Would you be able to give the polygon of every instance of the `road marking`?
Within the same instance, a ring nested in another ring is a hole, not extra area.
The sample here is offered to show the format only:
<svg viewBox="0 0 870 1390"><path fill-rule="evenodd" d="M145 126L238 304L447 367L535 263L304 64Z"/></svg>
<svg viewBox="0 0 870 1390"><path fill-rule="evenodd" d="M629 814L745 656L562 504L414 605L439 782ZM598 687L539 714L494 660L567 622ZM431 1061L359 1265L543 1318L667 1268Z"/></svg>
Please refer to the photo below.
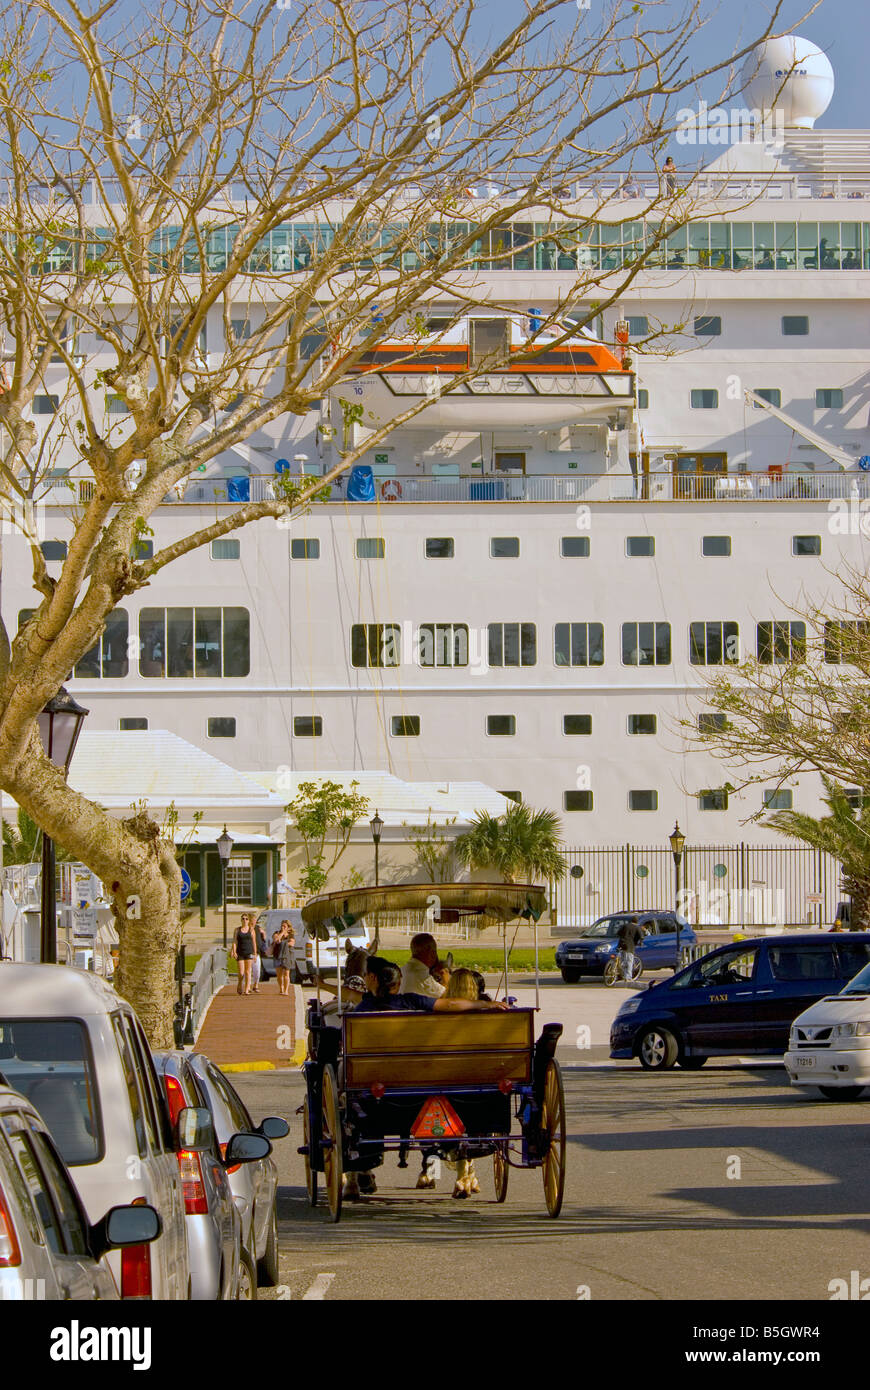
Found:
<svg viewBox="0 0 870 1390"><path fill-rule="evenodd" d="M310 1287L303 1296L303 1301L308 1300L324 1300L329 1287L336 1277L334 1273L322 1273L317 1275Z"/></svg>

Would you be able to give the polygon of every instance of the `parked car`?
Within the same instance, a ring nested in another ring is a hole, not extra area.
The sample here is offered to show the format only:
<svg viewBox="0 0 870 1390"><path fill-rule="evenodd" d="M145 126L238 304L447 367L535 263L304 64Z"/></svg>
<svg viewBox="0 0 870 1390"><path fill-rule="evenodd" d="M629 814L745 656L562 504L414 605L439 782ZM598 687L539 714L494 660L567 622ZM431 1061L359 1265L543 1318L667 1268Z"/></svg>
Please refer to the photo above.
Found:
<svg viewBox="0 0 870 1390"><path fill-rule="evenodd" d="M156 1240L130 1245L107 1256L122 1298L184 1299L190 1296L183 1190L176 1150L200 1150L211 1143L211 1118L208 1111L182 1110L173 1129L146 1037L132 1007L97 975L65 966L4 963L0 965L0 1070L14 1088L26 1096L43 1118L66 1164L71 1168L90 1223L98 1222L110 1206L135 1202L154 1206L160 1214L163 1229Z"/></svg>
<svg viewBox="0 0 870 1390"><path fill-rule="evenodd" d="M733 943L710 952L671 978L632 994L621 1007L611 1027L611 1057L620 1059L637 1057L646 1069L662 1070L677 1064L695 1070L711 1056L746 1055L782 1055L788 1046L791 1024L809 1005L839 989L870 961L870 933L839 935L817 933L780 934Z"/></svg>
<svg viewBox="0 0 870 1390"><path fill-rule="evenodd" d="M786 1068L793 1085L817 1087L828 1099L850 1101L859 1099L870 1082L870 965L866 965L838 994L826 996L799 1015L793 1023L785 1056Z"/></svg>
<svg viewBox="0 0 870 1390"><path fill-rule="evenodd" d="M41 1116L24 1096L0 1082L0 1301L33 1299L90 1301L119 1299L118 1288L105 1256L110 1249L150 1243L160 1235L160 1216L152 1206L115 1206L98 1223L89 1222L72 1178Z"/></svg>
<svg viewBox="0 0 870 1390"><path fill-rule="evenodd" d="M600 975L618 948L617 938L623 923L630 920L642 925L648 934L640 944L637 954L645 971L669 968L674 969L688 957L684 953L697 944L697 937L687 922L680 917L680 963L677 959L677 917L673 911L631 911L606 915L579 931L576 938L560 941L555 952L556 963L566 983L576 983L582 975Z"/></svg>
<svg viewBox="0 0 870 1390"><path fill-rule="evenodd" d="M279 1282L277 1212L277 1169L273 1159L267 1155L258 1161L243 1164L231 1163L226 1169L241 1222L241 1261L252 1276L250 1297L255 1297L257 1284L270 1288ZM280 1117L268 1117L255 1127L244 1104L223 1072L209 1058L199 1054L188 1054L188 1062L199 1089L211 1111L216 1139L222 1156L228 1161L231 1157L229 1145L233 1135L243 1132L272 1140L286 1137L290 1126Z"/></svg>
<svg viewBox="0 0 870 1390"><path fill-rule="evenodd" d="M295 938L294 953L294 969L291 977L294 983L302 984L312 981L319 961L321 974L327 976L336 974L336 960L335 937L331 931L329 941L319 941L309 933L302 920L301 909L267 909L260 913L255 926L266 934L267 945L271 947L273 933L279 929L282 921L289 920L293 927ZM368 947L371 943L371 937L365 922L361 920L342 931L340 938L342 961L346 952L346 943L350 943L350 949ZM272 959L266 967L268 979L275 975L275 963Z"/></svg>
<svg viewBox="0 0 870 1390"><path fill-rule="evenodd" d="M241 1220L217 1139L212 1128L212 1146L201 1153L180 1151L177 1156L183 1186L192 1295L193 1300L251 1298L256 1288L256 1278L252 1263L242 1259ZM153 1054L163 1086L172 1122L184 1107L208 1107L208 1096L192 1065L192 1055L181 1050ZM269 1142L262 1138L268 1153L271 1149Z"/></svg>

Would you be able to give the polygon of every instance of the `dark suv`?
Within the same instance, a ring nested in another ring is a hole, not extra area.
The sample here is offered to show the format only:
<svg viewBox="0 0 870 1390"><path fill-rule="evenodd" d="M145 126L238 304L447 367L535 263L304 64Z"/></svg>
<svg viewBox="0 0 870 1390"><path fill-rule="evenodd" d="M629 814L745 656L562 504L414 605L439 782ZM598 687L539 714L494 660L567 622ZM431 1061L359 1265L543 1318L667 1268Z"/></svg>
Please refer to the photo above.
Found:
<svg viewBox="0 0 870 1390"><path fill-rule="evenodd" d="M709 1056L782 1055L788 1046L790 1027L796 1017L821 998L835 994L870 961L870 933L851 934L801 933L796 932L740 941L710 952L670 979L632 993L619 1010L611 1026L611 1057L621 1059L637 1057L646 1069L661 1070L678 1064L691 1070L701 1066Z"/></svg>
<svg viewBox="0 0 870 1390"><path fill-rule="evenodd" d="M672 911L651 910L617 912L601 918L579 932L576 938L560 942L556 949L556 964L566 982L575 984L582 975L600 975L618 948L617 939L623 923L630 920L642 926L647 934L638 949L637 954L645 971L678 967L677 950L677 915ZM681 918L679 922L679 938L680 964L685 962L684 951L698 943L692 927Z"/></svg>

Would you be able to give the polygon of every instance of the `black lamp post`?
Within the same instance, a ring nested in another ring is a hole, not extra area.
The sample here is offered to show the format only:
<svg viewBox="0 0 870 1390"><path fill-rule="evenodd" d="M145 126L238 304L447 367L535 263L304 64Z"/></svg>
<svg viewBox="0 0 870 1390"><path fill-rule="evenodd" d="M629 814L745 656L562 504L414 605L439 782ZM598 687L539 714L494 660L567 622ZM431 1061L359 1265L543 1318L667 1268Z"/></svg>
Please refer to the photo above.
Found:
<svg viewBox="0 0 870 1390"><path fill-rule="evenodd" d="M44 751L54 765L63 771L66 778L84 720L89 711L80 706L64 687L55 695L36 718ZM41 929L40 960L44 963L57 963L57 918L56 914L55 849L53 840L43 830L42 841L41 897Z"/></svg>
<svg viewBox="0 0 870 1390"><path fill-rule="evenodd" d="M227 870L233 844L233 839L228 833L225 824L222 835L217 840L217 847L220 858L222 871L222 899L223 921L223 948L227 948Z"/></svg>
<svg viewBox="0 0 870 1390"><path fill-rule="evenodd" d="M371 831L375 849L374 864L374 882L376 887L379 886L379 847L382 829L384 824L376 809L375 815L370 822Z"/></svg>
<svg viewBox="0 0 870 1390"><path fill-rule="evenodd" d="M679 825L675 821L675 827L669 838L675 866L675 906L676 928L676 969L680 969L680 931L679 904L680 896L680 868L685 840L685 836L680 830Z"/></svg>

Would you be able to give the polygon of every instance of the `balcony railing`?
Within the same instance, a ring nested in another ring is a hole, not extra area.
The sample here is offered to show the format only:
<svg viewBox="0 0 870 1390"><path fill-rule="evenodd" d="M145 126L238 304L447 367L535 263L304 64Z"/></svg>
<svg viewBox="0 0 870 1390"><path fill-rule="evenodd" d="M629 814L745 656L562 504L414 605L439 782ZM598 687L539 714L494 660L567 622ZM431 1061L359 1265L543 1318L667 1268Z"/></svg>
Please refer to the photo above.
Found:
<svg viewBox="0 0 870 1390"><path fill-rule="evenodd" d="M857 503L870 498L870 473L828 472L696 474L661 472L637 475L612 473L438 478L396 475L375 480L375 502L350 502L355 506L390 506L412 503L537 502L541 503L616 502L689 502L708 503L779 502L838 499ZM204 479L188 483L180 496L174 491L163 500L168 504L233 506L275 497L272 475L257 475L238 479ZM346 502L347 482L345 476L328 485L330 502Z"/></svg>
<svg viewBox="0 0 870 1390"><path fill-rule="evenodd" d="M674 189L689 188L699 196L744 198L748 196L777 199L834 198L870 198L870 176L861 167L817 174L807 170L705 171L688 167L675 170ZM538 182L543 201L552 196L562 201L636 197L650 200L669 190L666 173L616 169L580 180L560 180L557 172L550 181ZM509 199L526 192L541 175L541 170L514 170L470 175L465 193L471 202ZM103 184L105 204L94 181L86 186L84 201L91 206L119 205L124 199L119 185L108 179ZM62 202L62 190L47 185L31 184L28 191L32 201ZM252 201L245 185L234 185L221 196L220 203L232 206ZM425 183L405 187L409 200L425 196ZM0 180L0 196L11 200L15 191L10 180ZM296 192L312 191L315 185L301 182ZM195 180L187 185L192 191Z"/></svg>

